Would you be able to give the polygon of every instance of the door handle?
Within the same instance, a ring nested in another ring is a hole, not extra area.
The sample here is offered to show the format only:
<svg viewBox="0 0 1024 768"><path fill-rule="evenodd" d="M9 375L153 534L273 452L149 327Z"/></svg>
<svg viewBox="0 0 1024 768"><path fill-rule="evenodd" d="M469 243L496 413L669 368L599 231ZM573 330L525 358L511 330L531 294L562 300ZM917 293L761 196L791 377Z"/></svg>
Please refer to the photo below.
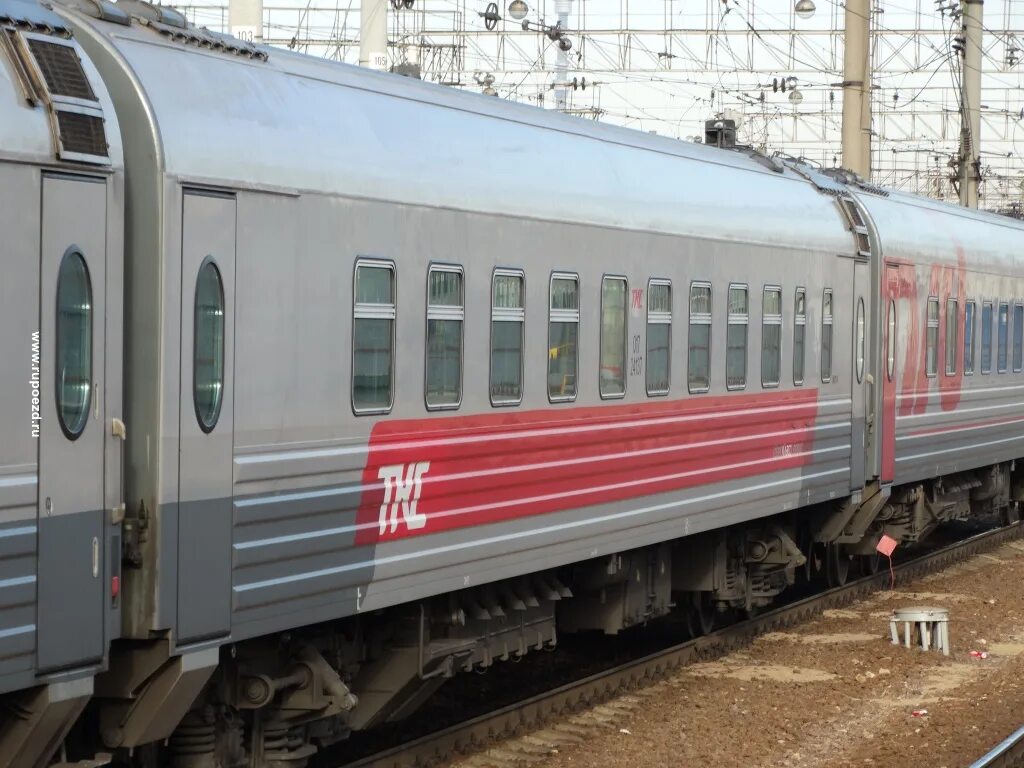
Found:
<svg viewBox="0 0 1024 768"><path fill-rule="evenodd" d="M125 442L127 433L125 424L120 418L115 417L111 419L111 433L113 437L118 438Z"/></svg>

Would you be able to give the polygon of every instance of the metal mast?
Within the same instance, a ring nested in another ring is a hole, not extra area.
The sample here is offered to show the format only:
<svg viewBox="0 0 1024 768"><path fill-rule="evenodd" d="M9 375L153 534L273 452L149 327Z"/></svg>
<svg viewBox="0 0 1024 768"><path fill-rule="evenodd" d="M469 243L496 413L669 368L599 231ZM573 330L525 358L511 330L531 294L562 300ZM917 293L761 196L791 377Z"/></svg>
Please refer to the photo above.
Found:
<svg viewBox="0 0 1024 768"><path fill-rule="evenodd" d="M871 171L871 97L870 46L870 0L847 0L845 9L844 64L841 143L842 149L842 166L869 180Z"/></svg>
<svg viewBox="0 0 1024 768"><path fill-rule="evenodd" d="M249 42L263 43L263 0L229 0L228 13L229 29L232 35Z"/></svg>
<svg viewBox="0 0 1024 768"><path fill-rule="evenodd" d="M360 43L359 65L380 70L387 69L387 0L361 0L360 13Z"/></svg>
<svg viewBox="0 0 1024 768"><path fill-rule="evenodd" d="M558 51L556 60L554 85L556 100L556 108L563 111L568 107L567 90L568 70L569 62L567 52L564 48L560 47ZM568 28L568 21L572 6L572 0L555 0L555 9L558 19L557 24L563 30Z"/></svg>
<svg viewBox="0 0 1024 768"><path fill-rule="evenodd" d="M980 159L980 97L981 89L983 0L963 0L962 6L963 38L963 65L961 73L961 126L959 160L959 199L963 206L977 208L979 203Z"/></svg>

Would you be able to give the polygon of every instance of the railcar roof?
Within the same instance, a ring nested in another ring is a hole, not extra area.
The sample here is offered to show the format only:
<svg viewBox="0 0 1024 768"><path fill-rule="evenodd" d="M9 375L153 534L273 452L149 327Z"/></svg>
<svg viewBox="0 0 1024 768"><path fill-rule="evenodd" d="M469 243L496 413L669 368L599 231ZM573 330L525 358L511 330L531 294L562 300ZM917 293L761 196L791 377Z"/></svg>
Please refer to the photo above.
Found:
<svg viewBox="0 0 1024 768"><path fill-rule="evenodd" d="M791 171L775 172L744 155L565 116L546 110L276 49L264 48L266 61L180 41L146 21L124 26L62 10L75 25L91 29L128 66L158 125L156 140L165 172L177 177L214 183L380 199L431 206L677 234L681 233L843 253L852 250L852 239L841 225L836 205ZM72 0L84 13L95 0Z"/></svg>
<svg viewBox="0 0 1024 768"><path fill-rule="evenodd" d="M884 196L862 193L856 194L876 224L882 244L882 252L889 258L909 259L920 263L937 262L953 267L969 265L972 270L997 272L1003 274L1024 274L1024 222L994 213L970 209L944 202L899 192L891 192Z"/></svg>

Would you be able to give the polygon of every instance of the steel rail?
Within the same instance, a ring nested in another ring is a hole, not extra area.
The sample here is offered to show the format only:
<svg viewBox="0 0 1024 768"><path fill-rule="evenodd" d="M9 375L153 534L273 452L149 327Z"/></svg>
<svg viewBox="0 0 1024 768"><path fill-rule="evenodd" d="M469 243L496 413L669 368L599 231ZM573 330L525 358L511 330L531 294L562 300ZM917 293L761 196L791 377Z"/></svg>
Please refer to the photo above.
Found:
<svg viewBox="0 0 1024 768"><path fill-rule="evenodd" d="M969 768L1013 768L1024 764L1024 725L983 756L971 764Z"/></svg>
<svg viewBox="0 0 1024 768"><path fill-rule="evenodd" d="M342 768L420 768L460 755L479 751L517 733L535 729L552 720L601 703L623 692L652 684L688 664L718 658L735 649L748 645L759 635L792 627L806 621L827 609L843 607L888 586L906 583L1023 536L1024 523L1016 523L976 535L926 554L881 572L805 598L711 633L600 672L350 763L343 764ZM1012 763L992 762L975 766L1008 766ZM1015 743L1024 755L1024 739Z"/></svg>

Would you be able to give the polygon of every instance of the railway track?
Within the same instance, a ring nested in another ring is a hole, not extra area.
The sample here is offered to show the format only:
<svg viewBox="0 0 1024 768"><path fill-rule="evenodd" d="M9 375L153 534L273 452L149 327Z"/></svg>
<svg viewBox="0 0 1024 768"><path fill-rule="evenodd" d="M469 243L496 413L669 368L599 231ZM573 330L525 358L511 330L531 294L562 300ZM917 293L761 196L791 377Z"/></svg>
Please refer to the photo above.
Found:
<svg viewBox="0 0 1024 768"><path fill-rule="evenodd" d="M1024 535L1024 524L1017 523L979 534L933 551L884 571L808 597L692 640L675 645L503 707L414 740L343 765L339 768L423 768L494 746L504 739L535 730L556 720L599 705L615 696L650 685L688 664L715 659L750 643L760 635L789 628L806 621L827 609L841 608L891 584L901 585L1007 543ZM977 768L1020 765L1024 749L1024 732L1023 728L993 751L991 761L976 763ZM498 762L515 763L514 755Z"/></svg>
<svg viewBox="0 0 1024 768"><path fill-rule="evenodd" d="M969 768L1018 768L1024 765L1024 725L991 750L972 764Z"/></svg>

